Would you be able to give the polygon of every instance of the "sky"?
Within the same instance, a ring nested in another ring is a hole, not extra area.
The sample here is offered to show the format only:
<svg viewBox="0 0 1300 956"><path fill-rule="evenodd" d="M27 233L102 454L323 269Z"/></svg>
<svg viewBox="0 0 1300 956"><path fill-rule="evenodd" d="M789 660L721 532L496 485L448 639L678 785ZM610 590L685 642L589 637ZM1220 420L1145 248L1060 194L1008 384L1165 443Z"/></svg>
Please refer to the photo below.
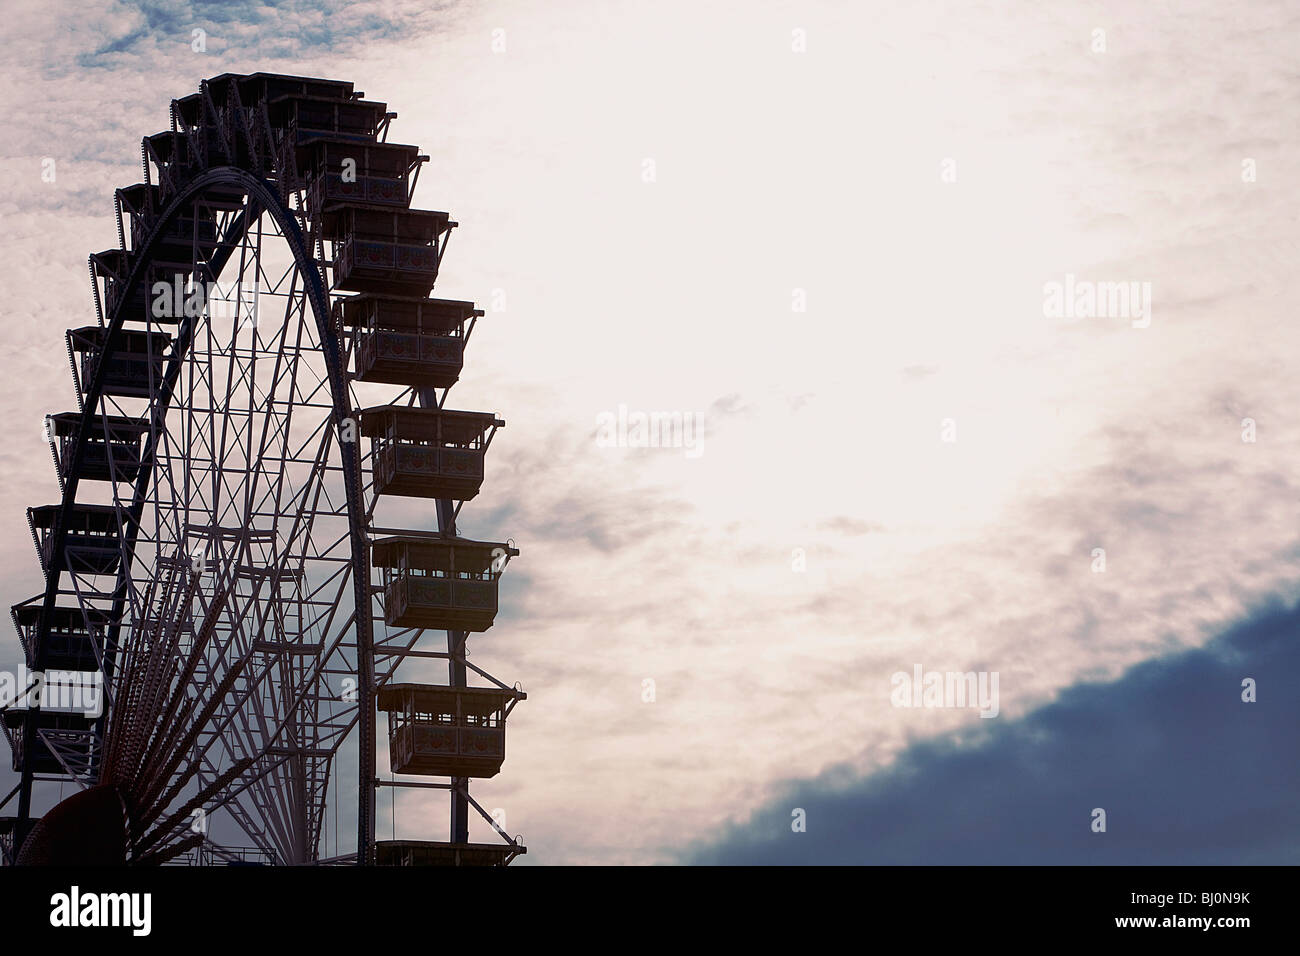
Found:
<svg viewBox="0 0 1300 956"><path fill-rule="evenodd" d="M111 190L139 179L139 138L166 126L168 102L222 72L270 71L346 79L398 113L390 137L430 154L415 199L458 220L435 294L484 307L451 403L502 415L481 495L462 510L461 533L516 542L496 627L470 640L471 660L530 694L511 716L504 772L472 790L525 838L529 863L1296 862L1296 604L1300 596L1297 475L1300 331L1292 320L1300 236L1294 40L1300 4L682 2L522 3L9 3L0 44L1 306L11 341L0 362L9 439L0 448L0 596L11 605L41 588L24 511L57 495L40 421L74 404L61 330L94 322L85 256L116 243ZM997 716L966 706L899 706L898 679L920 672L997 674ZM702 428L693 447L609 447L600 426L622 410L675 413ZM1051 288L1136 283L1129 311L1060 316L1048 306ZM417 839L438 811L415 790L380 802L379 831ZM15 667L21 652L15 636L0 639L0 667Z"/></svg>

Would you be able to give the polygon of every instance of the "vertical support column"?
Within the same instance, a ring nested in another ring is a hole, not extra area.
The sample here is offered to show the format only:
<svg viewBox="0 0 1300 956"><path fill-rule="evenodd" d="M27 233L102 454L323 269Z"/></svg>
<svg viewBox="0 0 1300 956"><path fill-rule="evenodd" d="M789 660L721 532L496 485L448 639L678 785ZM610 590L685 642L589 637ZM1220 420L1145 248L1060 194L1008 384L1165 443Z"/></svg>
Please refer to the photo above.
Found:
<svg viewBox="0 0 1300 956"><path fill-rule="evenodd" d="M347 490L352 559L359 573L353 574L358 692L358 790L357 865L372 865L375 834L376 771L376 736L373 607L365 501L359 436L339 443ZM355 421L356 410L341 404L349 394L345 357L331 323L330 297L322 268L304 266L300 269L325 355L331 391L335 402L334 427L341 430L345 417ZM313 223L310 236L304 235L295 213L282 199L278 202L265 183L260 183L260 194L249 193L248 215L252 216L254 200L274 214L298 264L314 263L318 224Z"/></svg>
<svg viewBox="0 0 1300 956"><path fill-rule="evenodd" d="M454 776L451 780L450 839L456 843L468 843L468 778ZM467 686L467 669L465 661L465 649L468 632L448 630L447 643L450 687L462 688ZM452 535L456 534L453 502L448 499L438 499L437 504L439 530Z"/></svg>
<svg viewBox="0 0 1300 956"><path fill-rule="evenodd" d="M468 778L451 777L449 837L452 843L468 843ZM465 662L465 648L468 632L447 630L448 673L450 687L462 688L467 686L467 670ZM455 502L450 499L436 499L436 506L438 531L450 536L456 536L455 513ZM435 389L420 389L418 395L421 406L427 408L438 408Z"/></svg>
<svg viewBox="0 0 1300 956"><path fill-rule="evenodd" d="M14 858L15 862L34 825L31 815L31 805L34 773L31 769L39 741L37 728L40 710L41 694L33 691L26 698L26 712L22 729L23 741L23 765L21 773L19 799L14 837ZM56 583L53 589L48 587L41 615L38 620L34 639L33 672L44 675L47 664L48 634L60 572L52 567L49 573ZM74 465L80 458L73 457ZM50 563L57 565L57 560Z"/></svg>
<svg viewBox="0 0 1300 956"><path fill-rule="evenodd" d="M355 592L358 677L358 814L357 865L364 866L373 864L373 848L375 836L376 769L376 721L374 691L375 686L371 581L368 573L354 582ZM357 451L358 441L341 443L346 471L356 483L356 501L362 501L360 457ZM364 554L369 547L364 530L354 526L353 555L360 548ZM368 558L362 566L369 568Z"/></svg>
<svg viewBox="0 0 1300 956"><path fill-rule="evenodd" d="M33 780L30 768L37 740L35 727L36 720L31 707L32 702L29 697L29 710L22 729L24 762L21 774L20 789L14 838L14 855L15 861L32 827L31 814L31 803Z"/></svg>

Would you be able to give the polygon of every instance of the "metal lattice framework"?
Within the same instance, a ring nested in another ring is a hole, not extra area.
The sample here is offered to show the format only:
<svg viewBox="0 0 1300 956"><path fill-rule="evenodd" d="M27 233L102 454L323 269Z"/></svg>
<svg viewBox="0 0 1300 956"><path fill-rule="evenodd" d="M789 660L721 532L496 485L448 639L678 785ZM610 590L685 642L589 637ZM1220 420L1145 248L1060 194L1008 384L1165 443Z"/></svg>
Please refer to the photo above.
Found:
<svg viewBox="0 0 1300 956"><path fill-rule="evenodd" d="M45 680L3 716L20 781L17 814L0 826L10 863L55 859L64 804L32 826L34 785L69 780L124 820L121 857L129 862L218 861L505 864L524 851L468 794L469 778L494 775L504 757L504 720L523 695L465 661L465 638L493 623L498 578L516 549L457 536L459 506L478 493L486 450L501 420L444 407L479 311L471 303L429 298L454 222L444 213L409 207L425 155L386 139L393 114L345 82L265 74L225 75L171 105L171 129L143 139L143 182L116 191L119 247L89 257L98 324L66 333L77 409L46 420L62 498L28 513L46 590L12 609L29 668ZM452 813L447 840L374 842L376 704L388 711L392 769L447 781L391 783L448 790ZM357 852L328 855L322 842L342 745L357 731ZM405 498L432 502L431 528L380 529L376 515ZM394 671L409 657L447 660L447 685L395 684ZM102 707L59 707L54 687L102 689ZM471 805L498 831L502 843L468 843ZM423 649L418 643L431 630L446 632L446 651ZM66 816L91 812L85 795L67 802Z"/></svg>

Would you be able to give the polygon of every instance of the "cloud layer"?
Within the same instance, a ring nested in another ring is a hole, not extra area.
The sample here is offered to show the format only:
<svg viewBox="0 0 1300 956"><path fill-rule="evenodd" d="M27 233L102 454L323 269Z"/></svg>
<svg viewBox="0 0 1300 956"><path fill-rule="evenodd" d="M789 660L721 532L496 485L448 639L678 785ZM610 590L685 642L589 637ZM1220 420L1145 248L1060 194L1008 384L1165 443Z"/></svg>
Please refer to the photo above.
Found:
<svg viewBox="0 0 1300 956"><path fill-rule="evenodd" d="M888 768L866 777L855 775L850 762L809 780L791 782L753 817L687 852L686 861L705 864L1172 865L1294 865L1300 862L1300 755L1294 730L1300 723L1300 699L1292 690L1300 676L1299 609L1270 608L1202 648L1136 666L1116 682L1074 686L1053 703L1013 721L988 720L975 729L913 744ZM1242 681L1256 681L1257 702L1242 702ZM1093 832L1094 809L1106 811L1106 832ZM792 830L794 807L806 814L806 831Z"/></svg>

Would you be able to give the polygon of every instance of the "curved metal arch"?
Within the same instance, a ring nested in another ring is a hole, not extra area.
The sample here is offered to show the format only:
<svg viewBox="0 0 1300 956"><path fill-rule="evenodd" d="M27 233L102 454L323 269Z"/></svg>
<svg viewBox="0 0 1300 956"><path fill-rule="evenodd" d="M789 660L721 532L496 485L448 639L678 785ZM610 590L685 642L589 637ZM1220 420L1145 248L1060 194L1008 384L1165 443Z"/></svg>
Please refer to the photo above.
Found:
<svg viewBox="0 0 1300 956"><path fill-rule="evenodd" d="M282 200L278 190L261 177L238 166L222 166L198 174L170 199L140 251L106 326L105 346L87 389L64 488L59 517L52 532L51 554L61 554L79 483L79 471L91 419L100 402L113 339L125 321L124 307L145 275L162 230L207 189L220 185L235 186L274 218L292 254L312 310L326 364L336 431L352 413L337 337L330 323L329 294L293 211ZM373 625L371 609L369 550L362 519L366 512L357 442L339 441L345 479L355 607L354 622L357 639L360 780L364 781L374 764L375 717L373 703ZM122 529L125 552L115 592L129 573L142 511L153 478L155 426L141 452L141 468L134 485L128 527ZM183 317L164 376L151 402L152 425L165 415L198 317ZM62 572L56 567L46 569L46 586L38 632L36 670L44 670L49 624ZM358 827L358 864L366 864L373 839L373 803L371 787L359 786ZM23 771L18 818L29 819L32 773ZM114 646L121 624L125 595L114 598L111 628ZM27 720L24 731L25 752L35 752L36 720ZM236 220L240 232L246 227L246 211ZM214 271L218 276L225 266L225 260ZM112 673L105 659L106 678Z"/></svg>

